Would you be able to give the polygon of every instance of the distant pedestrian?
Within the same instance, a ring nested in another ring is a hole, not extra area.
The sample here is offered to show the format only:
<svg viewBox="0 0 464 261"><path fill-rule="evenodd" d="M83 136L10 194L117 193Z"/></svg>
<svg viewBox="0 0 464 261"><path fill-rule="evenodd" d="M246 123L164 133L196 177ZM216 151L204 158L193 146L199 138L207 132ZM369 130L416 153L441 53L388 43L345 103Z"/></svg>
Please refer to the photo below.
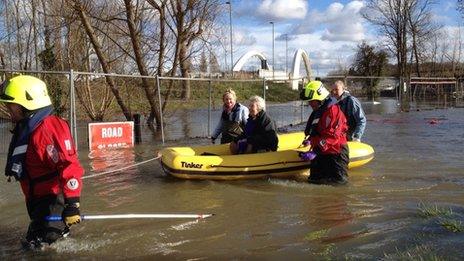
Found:
<svg viewBox="0 0 464 261"><path fill-rule="evenodd" d="M80 223L80 195L82 187L81 177L84 171L79 162L73 140L67 122L59 117L53 115L53 109L46 85L43 81L35 77L23 75L14 77L3 82L0 87L0 102L4 102L15 125L9 149L5 173L9 181L13 178L19 181L25 198L27 210L31 221L27 232L25 246L32 248L41 247L43 243L51 244L68 233L70 225ZM46 216L57 215L62 217L63 222L48 222Z"/></svg>
<svg viewBox="0 0 464 261"><path fill-rule="evenodd" d="M307 146L311 145L311 151L299 153L301 159L307 161L311 161L310 170L310 175L307 182L318 184L343 184L347 182L347 172L349 160L349 154L346 137L346 130L348 129L345 116L341 110L335 98L329 96L329 92L320 81L310 81L301 92L301 99L308 101L313 110L307 122L305 130L305 134L307 138L303 141L303 145Z"/></svg>
<svg viewBox="0 0 464 261"><path fill-rule="evenodd" d="M356 141L360 142L366 127L367 120L359 100L348 92L343 82L339 80L332 85L331 92L332 96L336 98L340 107L344 113L347 119L348 125L347 139L350 141Z"/></svg>
<svg viewBox="0 0 464 261"><path fill-rule="evenodd" d="M219 121L211 137L213 145L220 134L221 136L221 144L228 143L232 141L243 132L244 127L246 124L249 111L247 107L237 102L236 93L232 89L228 89L223 95L223 110Z"/></svg>

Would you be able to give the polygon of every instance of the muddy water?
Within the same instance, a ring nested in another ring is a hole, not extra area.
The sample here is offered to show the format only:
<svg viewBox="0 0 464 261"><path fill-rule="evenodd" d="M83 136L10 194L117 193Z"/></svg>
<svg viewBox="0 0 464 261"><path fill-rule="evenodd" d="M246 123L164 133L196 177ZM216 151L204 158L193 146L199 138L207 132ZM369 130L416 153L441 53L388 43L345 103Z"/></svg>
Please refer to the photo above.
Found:
<svg viewBox="0 0 464 261"><path fill-rule="evenodd" d="M215 213L214 217L201 220L162 220L86 221L74 227L71 236L40 252L25 252L20 247L19 240L24 233L28 223L21 193L17 184L0 181L0 259L27 259L35 256L48 260L69 258L78 259L138 258L177 259L258 259L281 260L289 257L294 260L343 259L404 259L409 256L426 259L439 258L459 260L464 259L464 232L453 232L447 224L464 225L464 163L463 159L464 123L464 109L433 110L396 113L396 101L385 100L379 105L363 104L368 114L368 125L364 140L376 149L376 159L365 167L351 170L349 184L341 187L319 186L301 182L282 180L264 180L231 182L187 181L166 177L155 160L122 172L108 174L86 179L82 197L82 211L86 214L148 213ZM159 145L144 144L130 150L90 155L83 148L80 155L88 175L118 169L133 163L151 159L159 149ZM449 215L423 216L420 211L425 206L433 206L446 211ZM177 140L175 144L206 143L206 139ZM4 167L5 153L0 156L0 164ZM289 130L302 129L299 125Z"/></svg>

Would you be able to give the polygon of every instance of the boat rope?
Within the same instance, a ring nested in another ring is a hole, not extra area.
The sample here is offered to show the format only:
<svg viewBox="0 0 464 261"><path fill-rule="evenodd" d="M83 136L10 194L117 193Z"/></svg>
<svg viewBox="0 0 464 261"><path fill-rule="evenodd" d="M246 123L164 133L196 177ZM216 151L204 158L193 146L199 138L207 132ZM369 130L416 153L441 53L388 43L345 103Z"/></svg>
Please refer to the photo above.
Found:
<svg viewBox="0 0 464 261"><path fill-rule="evenodd" d="M119 172L128 169L144 164L152 161L161 158L162 154L158 153L157 157L152 158L147 160L130 165L125 167L113 170L103 172L94 174L93 175L85 176L81 179L84 179L96 177L109 174Z"/></svg>
<svg viewBox="0 0 464 261"><path fill-rule="evenodd" d="M231 168L243 168L262 167L275 165L282 164L298 163L305 162L301 160L298 161L284 161L272 163L256 165L244 165L236 166L218 165L213 165L215 164L210 165L210 167L214 167Z"/></svg>

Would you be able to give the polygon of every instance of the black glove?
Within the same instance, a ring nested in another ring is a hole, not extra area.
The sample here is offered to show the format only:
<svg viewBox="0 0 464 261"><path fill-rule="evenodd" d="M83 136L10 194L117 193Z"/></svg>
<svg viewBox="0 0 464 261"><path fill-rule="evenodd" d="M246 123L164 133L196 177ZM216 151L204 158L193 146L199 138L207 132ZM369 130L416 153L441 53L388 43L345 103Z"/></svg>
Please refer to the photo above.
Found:
<svg viewBox="0 0 464 261"><path fill-rule="evenodd" d="M65 207L62 213L62 220L68 227L75 224L80 223L81 220L79 206L80 206L79 202L73 202L75 203L71 203L65 204Z"/></svg>
<svg viewBox="0 0 464 261"><path fill-rule="evenodd" d="M212 144L216 144L215 143L216 138L212 137L211 140Z"/></svg>

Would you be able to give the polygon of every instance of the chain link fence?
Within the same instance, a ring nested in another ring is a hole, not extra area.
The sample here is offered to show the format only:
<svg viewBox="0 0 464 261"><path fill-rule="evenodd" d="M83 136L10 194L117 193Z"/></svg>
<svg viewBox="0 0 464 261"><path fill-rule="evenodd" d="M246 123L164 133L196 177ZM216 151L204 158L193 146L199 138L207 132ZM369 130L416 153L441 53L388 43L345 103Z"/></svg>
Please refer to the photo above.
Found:
<svg viewBox="0 0 464 261"><path fill-rule="evenodd" d="M228 89L233 89L237 94L240 103L248 106L248 99L253 95L258 95L266 99L266 110L280 127L306 122L308 116L311 111L310 107L299 101L299 90L290 90L291 80L298 80L300 88L308 80L304 78L288 80L272 81L265 79L182 78L94 73L67 71L61 72L39 71L22 71L0 70L2 81L18 74L27 74L37 76L46 82L57 114L68 120L77 146L88 147L88 123L102 121L121 121L132 120L134 115L140 115L141 142L159 142L163 143L167 140L172 140L196 137L209 137L219 121L222 110L222 95ZM436 99L432 105L437 107L458 106L463 100L463 81L456 80L456 84L444 83L439 87L432 88L440 85L410 84L414 81L390 77L326 76L320 78L328 87L337 80L343 81L351 93L365 101L374 101L380 97L395 98L403 111L422 106L422 100ZM4 131L7 124L2 119L2 143L8 144ZM0 114L2 118L8 119L4 107ZM435 95L430 90L422 91L427 88L435 91ZM418 95L425 93L431 95Z"/></svg>

